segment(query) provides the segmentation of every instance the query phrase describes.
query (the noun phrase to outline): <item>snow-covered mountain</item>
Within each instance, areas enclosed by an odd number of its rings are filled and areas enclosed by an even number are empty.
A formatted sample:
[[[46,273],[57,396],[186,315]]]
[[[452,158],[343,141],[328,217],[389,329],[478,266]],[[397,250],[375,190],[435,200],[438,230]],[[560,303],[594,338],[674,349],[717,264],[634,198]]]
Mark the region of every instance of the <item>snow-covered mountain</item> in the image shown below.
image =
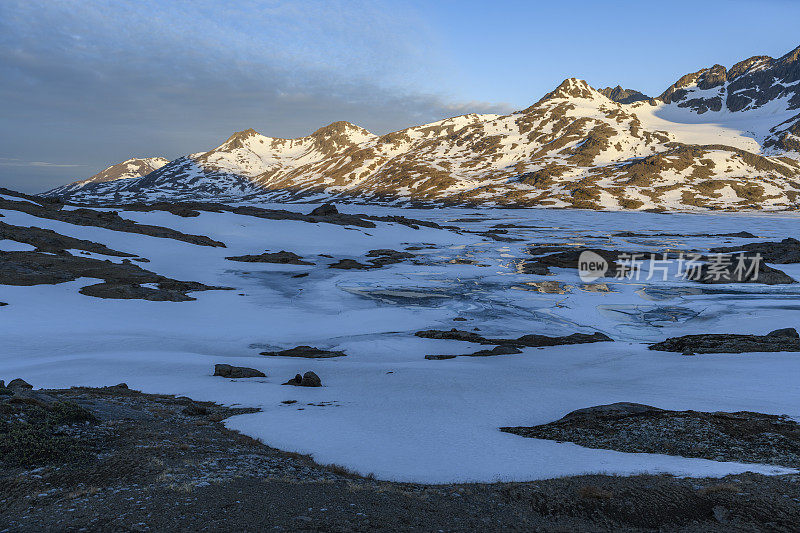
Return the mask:
[[[98,183],[141,177],[162,167],[170,162],[168,159],[161,157],[151,157],[147,158],[131,158],[122,162],[113,165],[90,177],[52,190],[49,193],[53,195],[69,194],[75,191],[82,189],[88,185]]]
[[[727,68],[717,65],[682,77],[656,99],[622,87],[596,90],[582,80],[569,78],[532,106],[508,115],[464,115],[379,136],[346,122],[336,122],[300,139],[267,138],[251,129],[236,133],[212,151],[182,157],[138,177],[95,179],[104,174],[45,193],[75,201],[129,202],[163,200],[322,200],[573,207],[604,209],[678,208],[791,209],[800,205],[800,47],[780,58],[754,57]]]

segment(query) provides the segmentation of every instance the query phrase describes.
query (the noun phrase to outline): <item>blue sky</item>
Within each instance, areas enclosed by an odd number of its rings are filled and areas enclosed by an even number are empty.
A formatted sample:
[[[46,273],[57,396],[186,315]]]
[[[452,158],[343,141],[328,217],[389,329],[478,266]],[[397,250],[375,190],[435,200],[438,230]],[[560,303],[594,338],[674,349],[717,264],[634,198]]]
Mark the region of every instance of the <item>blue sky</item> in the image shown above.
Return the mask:
[[[727,66],[753,55],[779,56],[800,44],[800,2],[786,0],[756,1],[587,2],[457,1],[236,1],[30,1],[2,0],[0,12],[0,185],[33,193],[92,173],[133,155],[173,157],[218,146],[231,132],[252,127],[268,136],[299,137],[335,120],[349,120],[378,134],[466,112],[505,112],[528,106],[567,77],[582,77],[595,87],[620,84],[656,96],[681,75],[717,63]]]

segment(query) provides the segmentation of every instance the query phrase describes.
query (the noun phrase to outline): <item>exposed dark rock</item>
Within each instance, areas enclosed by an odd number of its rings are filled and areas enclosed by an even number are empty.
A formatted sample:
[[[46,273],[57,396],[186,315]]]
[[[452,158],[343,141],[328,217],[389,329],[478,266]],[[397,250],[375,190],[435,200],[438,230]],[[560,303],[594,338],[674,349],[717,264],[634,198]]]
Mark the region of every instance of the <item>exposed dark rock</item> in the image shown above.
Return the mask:
[[[310,387],[317,387],[321,386],[321,380],[318,375],[311,371],[303,373],[302,379],[300,385]]]
[[[558,424],[573,423],[578,421],[585,422],[589,422],[599,420],[612,420],[652,413],[663,412],[663,410],[652,406],[642,404],[627,402],[618,402],[611,404],[594,406],[580,409],[570,412],[561,419],[552,424]]]
[[[204,416],[208,415],[209,411],[205,406],[192,402],[181,411],[184,414],[188,416]]]
[[[272,220],[291,220],[309,222],[318,222],[342,225],[348,225],[369,228],[375,227],[374,223],[370,221],[368,215],[349,215],[338,212],[333,205],[333,211],[322,206],[317,208],[308,215],[292,211],[276,209],[271,209],[253,206],[231,206],[216,202],[174,202],[170,203],[158,202],[150,204],[137,203],[117,205],[113,204],[105,206],[129,210],[145,211],[162,210],[183,216],[196,216],[192,213],[209,212],[229,212],[237,214]],[[326,212],[330,214],[320,214]]]
[[[648,346],[652,350],[665,351],[681,353],[690,352],[695,354],[714,353],[776,352],[787,351],[796,352],[800,351],[800,338],[795,328],[785,328],[762,335],[736,334],[700,334],[669,338],[664,341]]]
[[[415,333],[415,336],[423,338],[433,339],[456,340],[478,343],[483,343],[486,339],[482,336],[476,333],[459,330],[454,328],[448,331],[440,330],[429,330],[419,331]]]
[[[531,275],[546,275],[550,273],[549,268],[545,265],[536,261],[521,261],[517,264],[517,268],[520,273]]]
[[[20,378],[15,378],[9,382],[6,386],[8,389],[15,390],[29,390],[33,389],[33,386],[24,380]]]
[[[507,236],[508,231],[504,229],[494,229],[489,231],[479,232],[470,232],[498,242],[520,242],[525,240],[521,238]]]
[[[685,234],[681,233],[653,233],[649,234],[645,233],[625,232],[616,233],[612,236],[619,237],[692,237],[715,238],[720,237],[743,238],[756,238],[757,236],[749,232],[743,231],[742,232],[714,234],[704,233]]]
[[[516,339],[490,339],[490,344],[507,344],[517,346],[535,347],[578,344],[601,342],[613,342],[613,339],[602,333],[595,332],[591,334],[575,333],[564,336],[551,336],[532,334],[523,336]]]
[[[17,201],[0,198],[0,209],[8,209],[23,212],[41,218],[56,220],[83,226],[94,226],[117,231],[142,234],[162,238],[168,238],[202,246],[225,247],[224,243],[203,236],[186,234],[171,228],[142,224],[123,218],[115,211],[101,211],[85,208],[63,210],[63,204],[39,205],[24,201]]]
[[[366,255],[369,257],[392,256],[400,257],[401,258],[414,257],[414,254],[408,252],[404,252],[398,251],[391,249],[376,249],[368,251]]]
[[[214,376],[218,376],[228,378],[242,378],[263,377],[267,377],[264,373],[258,370],[252,368],[235,366],[224,364],[215,364]]]
[[[52,396],[42,391],[37,391],[19,388],[12,389],[14,394],[8,401],[9,404],[16,405],[22,405],[35,406],[46,410],[50,409],[57,400]]]
[[[783,272],[767,265],[754,254],[747,252],[722,257],[727,262],[718,262],[718,256],[705,256],[698,254],[694,257],[685,257],[696,262],[696,267],[690,271],[687,265],[686,279],[697,282],[713,284],[730,283],[759,283],[771,285],[797,283],[794,279]],[[634,274],[623,270],[634,268],[634,257],[645,264],[651,257],[663,260],[664,254],[652,254],[648,252],[630,252],[589,248],[570,248],[566,250],[559,246],[539,246],[528,248],[528,253],[537,256],[532,260],[524,260],[517,263],[517,268],[521,273],[541,275],[548,274],[551,267],[578,269],[581,254],[586,251],[593,252],[603,258],[607,264],[606,277]],[[679,253],[673,252],[666,255],[668,259],[678,259]]]
[[[456,355],[442,354],[428,354],[430,355],[425,355],[425,359],[430,360],[441,360],[452,359],[457,357]]]
[[[329,268],[341,269],[348,270],[364,270],[374,268],[374,266],[363,264],[351,259],[343,259],[338,262],[330,265],[329,264]]]
[[[285,383],[283,385],[290,385],[308,387],[321,387],[321,380],[318,375],[313,372],[309,371],[302,375],[298,374],[293,378]]]
[[[610,272],[616,270],[618,266],[616,262],[621,255],[631,254],[628,252],[613,250],[608,250],[592,248],[577,248],[551,254],[537,258],[538,262],[548,267],[566,268],[577,269],[580,255],[585,251],[590,251],[604,258],[608,262]]]
[[[314,263],[302,260],[302,257],[292,252],[282,250],[278,252],[274,253],[265,252],[257,255],[247,255],[226,257],[227,260],[246,262],[252,262],[273,263],[282,264],[305,265],[314,265]]]
[[[744,251],[754,254],[760,254],[765,262],[779,264],[787,264],[800,262],[800,241],[793,238],[786,238],[779,242],[766,242],[750,243],[738,246],[713,248],[710,252],[719,253],[730,253]]]
[[[101,279],[106,282],[82,288],[80,292],[87,295],[106,298],[140,298],[158,301],[185,301],[194,299],[184,294],[189,291],[210,290],[217,290],[225,288],[208,286],[197,282],[187,282],[170,279],[151,272],[131,263],[120,264],[86,257],[63,254],[55,255],[37,252],[0,252],[0,284],[11,285],[19,285],[56,284],[75,280],[83,277]],[[157,284],[158,288],[144,288],[140,284]]]
[[[480,357],[502,355],[518,354],[523,352],[512,345],[499,345],[491,349],[480,350],[470,354],[464,354],[464,356],[471,357]]]
[[[619,85],[613,88],[609,87],[597,90],[602,94],[615,102],[623,104],[629,104],[641,101],[647,101],[655,105],[656,103],[654,99],[638,91],[631,89],[624,89]]]
[[[578,249],[583,250],[583,247],[570,246],[566,244],[533,244],[526,248],[526,252],[531,255],[535,255],[535,256],[567,251]]]
[[[349,214],[339,213],[333,205],[323,206],[318,207],[308,215],[287,210],[271,209],[253,206],[230,206],[225,204],[212,202],[174,202],[166,209],[172,213],[175,209],[186,209],[194,211],[227,212],[272,220],[290,220],[317,223],[325,223],[366,228],[376,228],[375,222],[385,222],[401,224],[416,229],[420,226],[441,229],[454,229],[450,227],[445,227],[433,222],[408,218],[401,216],[378,216],[362,214]],[[124,209],[141,210],[155,210],[162,204],[125,204],[108,206]]]
[[[261,355],[270,356],[296,357],[307,358],[326,358],[346,356],[345,352],[339,351],[335,351],[325,350],[309,346],[302,345],[293,348],[280,351],[269,351],[261,352]]]
[[[122,257],[135,257],[135,255],[110,249],[103,245],[91,241],[79,239],[59,234],[52,230],[33,227],[16,226],[0,222],[0,239],[9,239],[36,247],[37,251],[50,252],[60,252],[66,250],[81,250],[104,255]]]
[[[795,328],[781,328],[783,329],[774,330],[767,334],[768,337],[784,337],[796,339],[800,338],[800,335]]]
[[[503,431],[526,437],[573,442],[585,447],[609,449],[632,453],[656,453],[728,461],[782,465],[797,468],[800,464],[800,425],[788,417],[749,412],[718,412],[672,411],[635,403],[620,402],[615,404],[595,406],[574,411],[554,422],[532,427],[501,427]]]
[[[385,265],[399,263],[406,259],[415,257],[415,254],[408,252],[398,251],[390,249],[378,249],[374,250],[371,250],[367,253],[367,257],[370,257],[369,261],[378,268]]]
[[[123,206],[118,206],[126,210],[146,212],[157,211],[163,211],[168,212],[174,215],[186,218],[198,217],[201,211],[193,209],[188,205],[183,203],[163,202],[155,202],[151,204],[131,204]]]
[[[487,345],[496,345],[500,348],[505,349],[522,346],[527,347],[538,347],[549,346],[614,341],[609,336],[599,332],[591,334],[576,333],[565,336],[552,336],[533,334],[525,335],[516,339],[496,338],[486,338],[479,334],[460,330],[454,328],[450,330],[427,330],[416,332],[415,335],[422,338],[464,341]],[[500,351],[488,354],[481,353],[477,355],[498,355]]]
[[[757,283],[770,285],[798,283],[793,278],[782,271],[769,266],[753,255],[730,255],[730,263],[713,266],[714,257],[704,258],[710,262],[705,263],[694,273],[687,276],[689,280],[707,284],[744,283]],[[753,267],[757,264],[757,269]]]
[[[176,290],[158,288],[144,287],[136,284],[116,283],[101,283],[81,288],[79,292],[84,295],[101,298],[114,299],[139,299],[151,301],[166,301],[179,302],[196,300],[184,292]]]
[[[579,265],[579,258],[584,251],[591,251],[603,258],[607,263],[608,267],[607,276],[614,276],[619,267],[618,260],[623,256],[630,255],[630,252],[592,248],[581,248],[562,246],[536,246],[528,248],[528,253],[538,256],[532,260],[524,260],[517,263],[517,269],[523,274],[543,275],[548,274],[551,267],[577,269]]]
[[[318,207],[314,209],[310,212],[309,216],[332,216],[340,214],[338,210],[334,204],[329,203]]]

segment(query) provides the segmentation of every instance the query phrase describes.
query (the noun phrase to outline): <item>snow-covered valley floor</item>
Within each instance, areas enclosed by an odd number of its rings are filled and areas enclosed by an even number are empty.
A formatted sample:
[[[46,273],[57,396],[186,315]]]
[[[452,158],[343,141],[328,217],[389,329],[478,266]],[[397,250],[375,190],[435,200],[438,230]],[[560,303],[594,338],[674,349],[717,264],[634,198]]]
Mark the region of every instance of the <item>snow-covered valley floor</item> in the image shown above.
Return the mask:
[[[353,213],[398,214],[482,232],[497,224],[516,224],[506,235],[524,240],[502,243],[473,233],[379,223],[375,229],[207,212],[190,219],[161,211],[121,213],[125,218],[209,237],[227,244],[219,248],[44,219],[13,210],[1,210],[5,224],[42,227],[150,259],[143,267],[171,278],[236,289],[191,293],[197,301],[177,302],[102,299],[78,294],[78,288],[98,282],[87,278],[54,285],[0,287],[0,348],[0,378],[22,377],[37,387],[101,386],[125,382],[133,389],[260,408],[262,412],[232,417],[227,425],[280,449],[310,454],[320,463],[334,463],[383,479],[437,483],[460,481],[531,480],[593,472],[617,473],[666,472],[678,475],[717,476],[746,471],[781,474],[787,468],[595,449],[502,433],[498,427],[543,424],[581,407],[624,401],[677,410],[751,411],[800,417],[800,357],[794,353],[686,356],[648,350],[646,344],[689,333],[759,333],[798,325],[800,285],[702,285],[680,282],[603,280],[584,285],[574,270],[556,269],[550,277],[521,274],[516,266],[531,243],[584,244],[637,250],[700,249],[744,241],[727,238],[617,238],[612,233],[723,233],[748,231],[768,241],[798,234],[800,218],[789,216],[624,213],[554,210],[401,209],[347,205],[340,210]],[[523,349],[523,354],[441,360],[424,360],[426,354],[465,354],[483,347],[465,342],[416,338],[414,331],[455,327],[497,337],[603,332],[617,342]],[[372,270],[335,270],[327,266],[345,257],[362,261],[368,250],[386,248],[400,250],[413,246],[419,263],[403,262]],[[344,351],[349,356],[322,360],[260,356],[259,352],[299,345]],[[224,257],[264,252],[294,251],[315,266],[232,262]],[[211,376],[217,362],[252,367],[267,373],[266,378],[232,380]],[[311,370],[321,376],[323,388],[282,387],[294,374]],[[556,291],[540,292],[532,282],[562,281]],[[779,265],[789,275],[800,280],[800,265]],[[308,205],[270,206],[308,212]]]

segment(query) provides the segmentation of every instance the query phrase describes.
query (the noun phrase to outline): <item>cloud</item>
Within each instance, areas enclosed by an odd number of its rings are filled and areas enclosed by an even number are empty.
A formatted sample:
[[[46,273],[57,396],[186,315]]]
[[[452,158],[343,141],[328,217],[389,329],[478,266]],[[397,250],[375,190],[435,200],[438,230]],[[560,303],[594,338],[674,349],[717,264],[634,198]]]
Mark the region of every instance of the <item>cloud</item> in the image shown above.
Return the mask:
[[[427,89],[448,74],[448,60],[432,52],[433,31],[411,11],[405,11],[394,3],[358,1],[247,1],[140,2],[51,0],[22,2],[5,0],[0,6],[0,132],[7,141],[0,149],[0,155],[33,161],[52,160],[99,169],[132,156],[175,156],[216,146],[233,131],[252,127],[269,136],[299,137],[335,120],[350,120],[378,134],[466,112],[508,112],[510,105],[457,101]],[[36,178],[34,173],[12,175],[2,171],[0,181],[31,189]],[[39,191],[76,176],[41,173]]]
[[[46,167],[51,168],[55,167],[59,168],[68,167],[82,167],[86,165],[56,163],[37,161],[28,161],[12,158],[0,158],[0,166],[25,167]]]

